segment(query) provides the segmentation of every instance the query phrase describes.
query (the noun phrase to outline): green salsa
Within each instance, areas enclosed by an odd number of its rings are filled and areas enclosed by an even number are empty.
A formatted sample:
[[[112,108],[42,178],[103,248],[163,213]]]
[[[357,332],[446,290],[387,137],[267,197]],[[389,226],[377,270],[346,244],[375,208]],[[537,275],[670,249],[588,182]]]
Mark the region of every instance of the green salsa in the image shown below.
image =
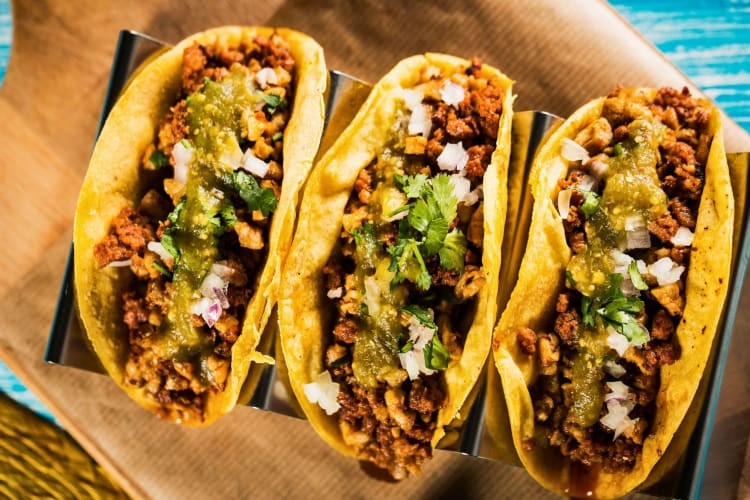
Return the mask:
[[[227,164],[228,155],[236,161],[242,154],[239,143],[242,133],[243,110],[251,109],[263,94],[254,89],[251,74],[242,68],[235,68],[220,82],[206,81],[204,87],[187,98],[187,120],[190,132],[189,138],[192,155],[186,181],[184,203],[175,224],[174,240],[181,257],[175,262],[173,278],[174,302],[168,314],[161,338],[166,356],[172,359],[197,361],[202,379],[206,383],[211,383],[211,373],[206,367],[206,361],[212,350],[211,339],[192,324],[190,310],[196,300],[201,299],[200,285],[219,255],[215,216],[221,210],[232,184],[232,167]]]

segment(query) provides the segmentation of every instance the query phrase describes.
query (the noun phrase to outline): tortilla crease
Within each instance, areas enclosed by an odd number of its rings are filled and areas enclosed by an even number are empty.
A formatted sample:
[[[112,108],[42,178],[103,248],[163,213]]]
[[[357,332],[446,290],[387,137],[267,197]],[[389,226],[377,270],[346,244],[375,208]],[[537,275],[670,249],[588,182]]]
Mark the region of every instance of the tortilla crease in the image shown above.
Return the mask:
[[[94,350],[108,373],[127,394],[148,410],[156,412],[160,406],[145,397],[144,390],[123,384],[123,374],[128,351],[127,332],[122,320],[120,295],[130,281],[129,272],[114,268],[97,269],[92,248],[109,233],[110,223],[123,207],[136,205],[147,188],[148,181],[140,168],[143,151],[154,139],[160,121],[174,102],[180,88],[183,50],[197,41],[204,45],[233,47],[258,35],[270,36],[275,31],[288,41],[296,64],[296,85],[292,114],[285,131],[283,144],[284,172],[281,194],[270,229],[268,257],[259,279],[259,285],[247,308],[241,334],[232,349],[231,370],[224,391],[208,394],[203,422],[181,422],[190,426],[207,425],[232,409],[236,403],[252,362],[273,363],[273,359],[255,350],[277,298],[281,266],[291,242],[298,197],[317,151],[324,123],[324,94],[327,84],[327,73],[322,49],[313,39],[299,32],[282,28],[226,26],[209,30],[191,36],[144,67],[127,88],[111,111],[95,147],[79,198],[74,221],[75,287],[81,321]]]
[[[333,447],[344,454],[356,456],[356,452],[344,443],[335,416],[329,416],[316,404],[310,403],[305,396],[303,386],[314,381],[323,370],[323,355],[331,318],[331,304],[325,293],[322,269],[333,252],[341,233],[342,217],[359,171],[367,166],[387,144],[400,102],[399,89],[412,87],[419,83],[421,70],[429,64],[438,67],[447,74],[470,63],[466,60],[442,54],[429,53],[404,59],[376,84],[365,103],[348,127],[315,167],[306,186],[293,245],[285,265],[278,307],[282,348],[294,394],[307,417],[320,436]],[[499,279],[500,249],[503,235],[507,198],[507,168],[509,159],[513,96],[512,81],[496,69],[483,65],[484,69],[497,76],[504,90],[503,109],[496,148],[484,178],[484,238],[482,263],[487,283],[480,293],[475,320],[468,332],[461,360],[451,360],[444,373],[447,395],[446,406],[438,414],[437,428],[432,441],[433,448],[444,435],[444,427],[456,417],[480,374],[490,346],[492,328],[496,319],[496,298]]]
[[[686,306],[676,333],[682,351],[681,356],[674,364],[661,367],[660,388],[656,398],[657,411],[649,434],[643,444],[642,453],[631,471],[612,473],[601,471],[595,476],[585,478],[585,484],[578,483],[570,461],[554,450],[538,444],[531,449],[524,448],[524,442],[534,436],[535,416],[528,387],[536,378],[535,358],[524,355],[520,350],[515,335],[518,327],[525,326],[538,331],[549,331],[554,320],[555,300],[564,285],[565,269],[571,255],[553,196],[558,181],[567,175],[568,165],[560,154],[563,138],[573,139],[580,130],[601,116],[604,97],[579,108],[544,144],[533,164],[530,181],[534,204],[528,241],[517,284],[495,330],[494,353],[496,367],[501,377],[511,433],[496,428],[496,435],[510,437],[521,461],[530,474],[547,489],[569,496],[601,498],[619,497],[635,489],[645,481],[660,459],[676,463],[684,449],[665,451],[685,416],[701,380],[726,297],[731,260],[734,203],[722,134],[719,112],[714,107],[709,126],[713,139],[706,167],[705,185],[701,200],[686,286]],[[656,89],[638,89],[654,99]]]

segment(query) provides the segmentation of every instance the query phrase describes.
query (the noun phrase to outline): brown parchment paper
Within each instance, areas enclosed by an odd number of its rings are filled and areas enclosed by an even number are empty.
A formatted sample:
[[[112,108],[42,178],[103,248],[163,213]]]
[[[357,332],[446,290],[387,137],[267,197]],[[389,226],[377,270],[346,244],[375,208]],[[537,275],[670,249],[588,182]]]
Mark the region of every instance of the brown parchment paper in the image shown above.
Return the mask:
[[[544,109],[564,116],[593,97],[607,93],[617,83],[627,86],[684,85],[687,80],[606,5],[595,0],[499,2],[489,0],[416,2],[340,1],[326,3],[303,1],[169,1],[150,3],[127,0],[105,4],[92,0],[73,2],[14,2],[14,45],[5,85],[0,93],[0,166],[4,186],[0,227],[5,243],[0,249],[0,355],[49,406],[66,428],[133,496],[160,498],[392,497],[549,498],[520,468],[439,451],[420,477],[396,484],[377,481],[359,470],[358,464],[327,448],[306,422],[242,407],[208,429],[186,429],[157,420],[136,405],[106,377],[67,368],[44,365],[42,358],[71,236],[69,230],[78,188],[86,168],[118,29],[130,27],[172,43],[212,25],[239,24],[288,26],[310,34],[323,46],[329,66],[374,82],[403,57],[430,50],[466,57],[476,54],[514,79],[519,97],[514,109]],[[726,374],[704,489],[713,498],[729,498],[736,493],[750,422],[750,344],[742,338],[750,326],[747,298],[742,302]],[[750,138],[731,121],[726,122],[727,150],[750,150]]]

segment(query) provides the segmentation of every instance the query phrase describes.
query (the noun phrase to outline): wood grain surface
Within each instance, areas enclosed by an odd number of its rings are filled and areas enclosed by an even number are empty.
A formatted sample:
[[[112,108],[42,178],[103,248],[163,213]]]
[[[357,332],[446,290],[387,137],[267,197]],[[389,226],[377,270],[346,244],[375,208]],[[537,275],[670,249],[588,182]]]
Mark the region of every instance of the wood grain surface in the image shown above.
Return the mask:
[[[301,0],[256,2],[163,1],[157,2],[80,0],[75,2],[13,2],[14,28],[13,54],[0,97],[0,182],[4,188],[0,197],[0,357],[35,391],[76,439],[135,497],[261,496],[369,496],[384,495],[424,498],[455,494],[473,497],[511,498],[544,495],[522,470],[440,451],[421,477],[396,485],[379,482],[357,470],[357,465],[328,449],[305,423],[243,407],[205,431],[191,431],[156,420],[135,405],[105,377],[42,364],[42,356],[68,248],[75,201],[87,164],[119,28],[135,29],[172,43],[205,27],[227,24],[287,25],[309,33],[323,45],[329,66],[374,81],[402,57],[429,49],[468,56],[476,53],[517,80],[517,109],[545,109],[564,116],[590,98],[606,93],[614,85],[683,85],[687,80],[603,4],[595,1],[559,2],[538,0],[504,5],[489,1],[410,3],[341,1],[323,4]],[[713,498],[730,498],[736,494],[750,422],[750,345],[743,337],[750,329],[750,314],[743,312],[739,316],[721,400],[704,490]],[[731,122],[726,123],[729,150],[750,149],[750,138]],[[741,312],[749,309],[750,288],[746,287]]]

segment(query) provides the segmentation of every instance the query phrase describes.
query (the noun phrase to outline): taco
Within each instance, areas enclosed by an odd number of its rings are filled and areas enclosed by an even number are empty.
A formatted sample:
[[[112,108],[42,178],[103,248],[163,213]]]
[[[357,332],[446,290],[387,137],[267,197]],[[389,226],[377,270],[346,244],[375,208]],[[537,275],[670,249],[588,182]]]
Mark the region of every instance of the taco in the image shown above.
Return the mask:
[[[512,104],[511,79],[475,58],[470,61],[439,54],[423,54],[403,60],[376,85],[356,117],[314,169],[304,193],[297,230],[283,274],[278,316],[283,352],[293,390],[308,419],[324,440],[341,452],[374,464],[398,480],[418,471],[462,407],[481,372],[490,344],[491,330],[495,320],[501,242],[504,225]]]
[[[273,362],[255,349],[277,297],[280,268],[292,236],[298,194],[316,155],[323,127],[326,72],[322,49],[310,38],[293,30],[249,27],[222,27],[193,35],[145,66],[128,86],[110,114],[95,147],[76,210],[74,234],[76,293],[81,319],[90,343],[109,375],[138,403],[167,420],[191,426],[207,425],[234,407],[252,362]]]
[[[575,112],[541,147],[530,176],[534,205],[528,243],[515,288],[497,326],[493,343],[495,363],[501,377],[514,448],[529,473],[547,489],[571,496],[604,498],[622,496],[641,485],[667,450],[698,389],[725,300],[730,269],[734,205],[718,110],[705,99],[692,97],[687,89],[617,89],[605,98],[597,99]]]

